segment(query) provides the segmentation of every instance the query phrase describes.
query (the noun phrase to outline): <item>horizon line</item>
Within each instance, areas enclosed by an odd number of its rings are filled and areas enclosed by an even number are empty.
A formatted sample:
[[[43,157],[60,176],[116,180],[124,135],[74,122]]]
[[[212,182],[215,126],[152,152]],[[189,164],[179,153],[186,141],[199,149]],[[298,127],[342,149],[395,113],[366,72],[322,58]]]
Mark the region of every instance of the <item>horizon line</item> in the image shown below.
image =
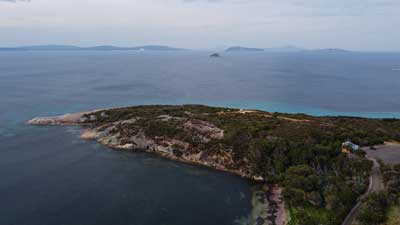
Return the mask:
[[[171,45],[161,44],[128,45],[99,44],[97,45],[87,45],[65,44],[29,44],[25,45],[0,46],[0,50],[25,50],[22,48],[41,47],[67,47],[82,48],[82,50],[90,50],[90,48],[107,47],[115,48],[120,48],[120,50],[135,50],[134,48],[152,47],[169,48],[177,50],[196,51],[218,51],[225,50],[236,47],[240,48],[249,49],[271,50],[286,49],[296,49],[299,51],[307,51],[330,50],[342,50],[352,52],[357,52],[374,53],[372,52],[380,53],[378,52],[387,53],[395,53],[400,52],[400,50],[356,50],[344,48],[333,47],[315,48],[311,48],[299,47],[296,45],[286,45],[271,47],[250,47],[243,45],[233,45],[225,47],[213,47],[191,48],[179,47]],[[75,49],[64,49],[72,51]],[[31,48],[26,50],[32,50]],[[78,48],[74,50],[79,50]],[[112,49],[117,50],[119,49]]]

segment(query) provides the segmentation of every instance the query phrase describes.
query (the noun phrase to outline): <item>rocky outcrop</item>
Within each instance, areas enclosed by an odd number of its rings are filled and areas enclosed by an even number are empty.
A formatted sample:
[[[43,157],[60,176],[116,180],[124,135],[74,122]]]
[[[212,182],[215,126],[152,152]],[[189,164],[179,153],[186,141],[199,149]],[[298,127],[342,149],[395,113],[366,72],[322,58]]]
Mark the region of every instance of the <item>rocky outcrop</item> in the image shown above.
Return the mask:
[[[92,115],[88,117],[84,116],[87,115],[92,114],[100,110],[93,110],[95,111],[91,111],[75,113],[67,114],[59,116],[43,117],[37,117],[32,119],[27,122],[27,124],[32,125],[61,125],[65,125],[82,124],[92,122],[97,120],[96,116]]]
[[[144,151],[158,154],[171,159],[179,161],[201,165],[236,174],[246,178],[257,180],[262,180],[262,178],[250,176],[248,172],[240,169],[229,169],[229,166],[235,164],[229,150],[222,150],[214,154],[208,154],[195,148],[189,143],[182,140],[164,137],[148,137],[143,130],[139,128],[133,132],[130,130],[130,134],[126,135],[127,131],[122,126],[127,124],[131,125],[135,124],[136,119],[132,119],[86,129],[81,133],[81,138],[91,140],[95,140],[102,144],[115,149],[128,150]],[[223,139],[223,130],[205,121],[189,121],[183,125],[191,135],[196,136],[206,143],[213,139]]]
[[[192,132],[196,132],[201,138],[204,142],[208,142],[212,139],[216,139],[220,140],[223,139],[224,135],[224,131],[213,124],[205,121],[197,120],[188,120],[184,125],[184,127],[187,131]]]
[[[109,117],[107,110],[94,110],[94,111],[67,114],[60,116],[34,118],[26,123],[30,125],[88,125],[90,128],[85,129],[81,134],[81,138],[89,140],[95,140],[102,144],[115,149],[143,151],[155,153],[174,160],[201,165],[236,174],[249,179],[258,180],[264,180],[260,177],[251,176],[247,167],[235,168],[231,149],[220,149],[211,153],[207,153],[192,144],[178,138],[173,138],[165,136],[155,136],[147,135],[145,130],[139,122],[142,118],[136,117],[109,123],[98,122]],[[224,130],[207,121],[182,117],[178,117],[165,114],[156,117],[156,121],[166,122],[177,121],[182,125],[176,125],[185,132],[186,136],[205,144],[213,140],[222,140],[224,137]]]

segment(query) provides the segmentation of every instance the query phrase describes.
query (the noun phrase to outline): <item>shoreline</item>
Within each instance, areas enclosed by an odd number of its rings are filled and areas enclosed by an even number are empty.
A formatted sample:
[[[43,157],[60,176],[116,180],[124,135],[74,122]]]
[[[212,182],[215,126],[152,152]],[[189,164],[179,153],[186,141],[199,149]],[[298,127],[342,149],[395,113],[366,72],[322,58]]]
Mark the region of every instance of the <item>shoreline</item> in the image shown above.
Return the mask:
[[[94,139],[90,139],[82,138],[81,136],[81,139],[89,141],[95,141],[99,143],[108,148],[110,148],[116,151],[128,151],[133,153],[138,152],[149,154],[156,156],[173,161],[186,164],[204,168],[226,173],[245,179],[251,182],[258,183],[264,183],[264,180],[256,179],[249,177],[238,172],[233,170],[219,168],[197,161],[186,160],[184,159],[172,156],[165,153],[151,151],[147,151],[143,149],[129,149],[121,147],[111,146],[105,145],[101,143]]]
[[[168,152],[161,150],[156,149],[150,150],[143,148],[136,148],[131,145],[127,144],[123,145],[115,144],[106,142],[100,138],[103,134],[95,130],[97,129],[87,128],[81,132],[80,138],[86,140],[91,140],[96,141],[101,144],[107,147],[111,148],[115,150],[128,151],[138,151],[145,152],[161,156],[161,157],[179,162],[210,168],[220,171],[230,173],[241,177],[250,180],[257,182],[264,182],[264,179],[261,177],[253,177],[246,174],[241,171],[236,170],[228,169],[220,165],[211,165],[196,159],[188,159],[172,155]],[[58,116],[40,117],[36,117],[26,122],[27,125],[44,126],[50,125],[73,126],[87,126],[92,124],[90,123],[97,119],[90,116],[88,120],[86,117],[87,115],[107,110],[108,109],[99,109],[95,110],[87,111],[75,113],[70,113]]]

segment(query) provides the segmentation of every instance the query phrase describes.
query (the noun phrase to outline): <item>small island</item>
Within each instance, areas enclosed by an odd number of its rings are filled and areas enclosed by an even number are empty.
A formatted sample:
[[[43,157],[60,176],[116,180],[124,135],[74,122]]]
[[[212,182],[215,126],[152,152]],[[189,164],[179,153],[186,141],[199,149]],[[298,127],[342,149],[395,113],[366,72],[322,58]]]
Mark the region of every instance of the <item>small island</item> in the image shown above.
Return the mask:
[[[61,116],[34,118],[26,123],[33,125],[80,125],[86,128],[80,136],[85,139],[95,140],[114,149],[134,151],[143,151],[159,155],[173,160],[200,165],[235,174],[252,181],[261,186],[255,197],[262,207],[257,207],[250,218],[251,224],[317,224],[340,225],[361,196],[372,191],[370,181],[374,182],[379,166],[376,162],[365,157],[366,151],[361,149],[389,142],[400,142],[400,119],[373,119],[350,117],[317,117],[301,114],[272,113],[256,110],[246,110],[198,105],[150,105],[98,110],[69,114]]]
[[[264,49],[258,48],[240,47],[242,46],[235,46],[231,47],[225,50],[227,52],[259,52],[264,51]]]
[[[222,56],[218,53],[214,53],[209,56],[211,57],[213,57],[218,58]]]

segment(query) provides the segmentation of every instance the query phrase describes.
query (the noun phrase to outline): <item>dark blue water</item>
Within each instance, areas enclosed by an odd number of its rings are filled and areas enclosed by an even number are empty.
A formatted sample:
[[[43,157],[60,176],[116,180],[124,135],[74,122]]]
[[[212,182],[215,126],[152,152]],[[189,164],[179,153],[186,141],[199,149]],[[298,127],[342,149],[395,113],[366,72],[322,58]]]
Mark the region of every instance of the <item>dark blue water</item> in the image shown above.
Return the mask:
[[[263,109],[271,111],[298,112],[320,115],[352,115],[374,117],[400,117],[400,54],[303,54],[276,54],[258,53],[225,54],[220,58],[209,58],[207,52],[0,52],[0,225],[36,225],[58,224],[73,225],[110,224],[133,225],[233,224],[235,220],[246,217],[250,212],[250,184],[238,177],[210,170],[168,161],[151,155],[112,151],[92,142],[86,142],[79,139],[79,127],[31,127],[23,125],[25,121],[36,116],[54,115],[83,110],[127,105],[160,103],[165,104],[196,103]]]

